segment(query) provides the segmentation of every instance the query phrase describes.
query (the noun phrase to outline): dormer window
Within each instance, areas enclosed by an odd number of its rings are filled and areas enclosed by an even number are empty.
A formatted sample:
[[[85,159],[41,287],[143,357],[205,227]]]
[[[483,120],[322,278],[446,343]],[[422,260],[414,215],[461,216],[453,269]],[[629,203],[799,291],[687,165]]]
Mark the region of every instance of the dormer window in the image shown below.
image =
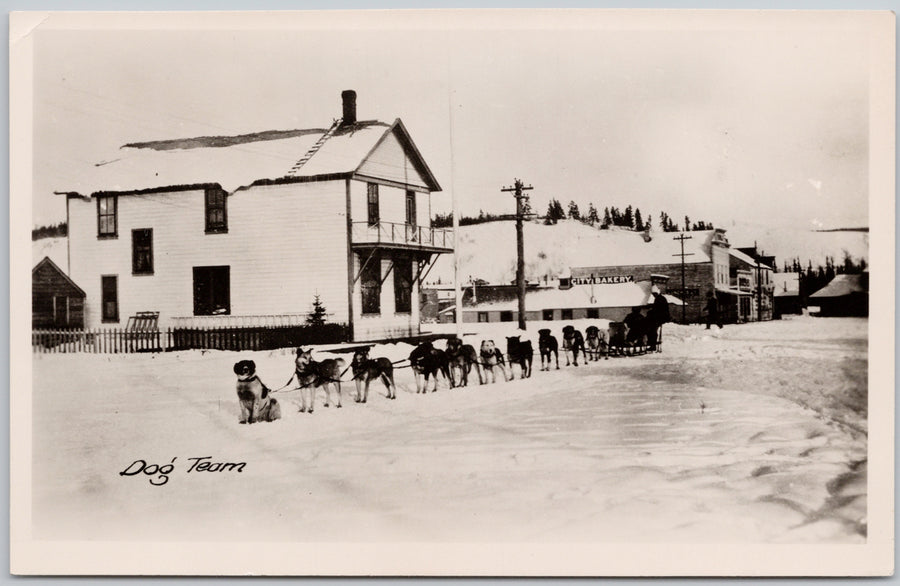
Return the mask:
[[[117,196],[112,195],[110,196],[101,196],[97,198],[98,212],[98,238],[117,238]]]
[[[227,193],[220,188],[209,188],[205,190],[205,229],[206,233],[225,233],[228,231],[227,224],[227,210],[226,201]]]

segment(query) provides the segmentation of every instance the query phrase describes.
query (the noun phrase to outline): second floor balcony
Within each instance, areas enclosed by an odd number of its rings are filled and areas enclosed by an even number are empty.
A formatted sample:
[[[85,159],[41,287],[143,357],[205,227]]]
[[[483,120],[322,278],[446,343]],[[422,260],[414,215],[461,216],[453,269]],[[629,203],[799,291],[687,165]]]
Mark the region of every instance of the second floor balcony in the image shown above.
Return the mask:
[[[389,222],[352,222],[351,241],[352,246],[361,248],[368,247],[396,248],[407,249],[422,249],[430,252],[447,253],[452,252],[454,248],[453,229],[446,229]]]

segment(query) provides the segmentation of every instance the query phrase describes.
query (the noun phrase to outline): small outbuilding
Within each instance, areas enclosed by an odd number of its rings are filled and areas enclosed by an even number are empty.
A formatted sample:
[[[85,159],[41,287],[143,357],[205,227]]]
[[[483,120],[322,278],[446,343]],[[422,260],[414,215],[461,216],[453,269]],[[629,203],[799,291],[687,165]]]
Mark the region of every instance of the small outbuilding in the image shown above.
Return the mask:
[[[839,274],[823,288],[811,295],[809,299],[809,306],[819,306],[819,315],[832,317],[845,316],[868,316],[868,272],[860,274]]]
[[[32,270],[32,296],[33,302],[32,329],[84,328],[84,304],[86,293],[77,285],[48,257],[44,257]]]

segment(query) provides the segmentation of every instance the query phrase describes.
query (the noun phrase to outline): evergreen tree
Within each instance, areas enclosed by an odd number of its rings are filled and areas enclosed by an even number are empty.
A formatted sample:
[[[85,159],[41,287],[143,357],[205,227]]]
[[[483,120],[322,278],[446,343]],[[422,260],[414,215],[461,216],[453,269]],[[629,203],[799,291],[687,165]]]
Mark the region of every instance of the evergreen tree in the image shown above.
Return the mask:
[[[326,324],[326,310],[322,302],[321,302],[319,294],[315,293],[312,309],[307,316],[306,321],[307,324],[313,326],[320,326]]]
[[[575,200],[570,200],[568,207],[568,217],[571,219],[579,220],[581,217],[578,206],[574,201]]]
[[[587,222],[592,226],[600,222],[598,212],[593,203],[590,203],[587,218]]]
[[[652,230],[653,228],[652,215],[648,213],[647,219],[645,223],[645,229],[648,230]]]
[[[660,214],[660,227],[663,232],[669,231],[668,230],[670,223],[667,213],[663,211]]]
[[[639,208],[636,208],[634,213],[635,225],[635,231],[644,231],[644,225],[641,214]]]
[[[623,218],[623,225],[628,228],[634,229],[634,220],[633,209],[631,205],[628,205],[625,210]]]
[[[691,225],[689,217],[686,214],[684,218],[685,231],[690,231],[691,229]]]
[[[523,215],[527,217],[533,214],[533,211],[530,202],[530,198],[526,196],[523,199],[522,207],[523,211]]]
[[[604,216],[601,227],[603,229],[608,229],[611,224],[612,224],[612,220],[609,207],[605,207],[604,212]]]

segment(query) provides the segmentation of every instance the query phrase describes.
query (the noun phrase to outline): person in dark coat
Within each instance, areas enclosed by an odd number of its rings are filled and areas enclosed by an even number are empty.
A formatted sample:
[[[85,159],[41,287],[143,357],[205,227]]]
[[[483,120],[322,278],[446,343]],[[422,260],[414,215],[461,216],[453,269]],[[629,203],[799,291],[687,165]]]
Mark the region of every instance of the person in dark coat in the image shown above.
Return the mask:
[[[646,318],[642,315],[640,306],[635,306],[629,314],[624,318],[623,322],[627,326],[628,330],[626,337],[626,343],[634,345],[642,345],[644,336],[646,332]]]
[[[715,323],[720,329],[723,327],[721,318],[719,312],[719,308],[718,301],[713,291],[707,292],[707,302],[705,308],[707,316],[706,323],[706,329],[710,329],[712,324]]]
[[[649,346],[651,351],[655,350],[659,341],[660,329],[663,324],[671,321],[671,317],[667,300],[654,285],[651,290],[653,297],[653,301],[647,317],[648,327],[647,333]]]

